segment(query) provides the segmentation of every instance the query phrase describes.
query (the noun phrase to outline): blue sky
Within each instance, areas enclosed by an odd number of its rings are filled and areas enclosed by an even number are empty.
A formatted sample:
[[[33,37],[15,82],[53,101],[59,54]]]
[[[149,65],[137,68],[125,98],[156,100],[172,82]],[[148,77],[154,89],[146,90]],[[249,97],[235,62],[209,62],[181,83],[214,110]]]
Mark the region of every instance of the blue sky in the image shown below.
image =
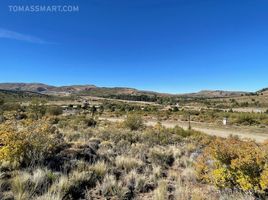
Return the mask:
[[[94,84],[100,86],[124,86],[163,92],[180,93],[197,91],[205,89],[239,90],[254,91],[268,86],[268,1],[264,0],[135,0],[65,0],[5,0],[1,1],[0,16],[0,82],[41,82],[56,85],[85,84]],[[79,12],[61,13],[46,13],[10,12],[8,5],[64,5],[79,5]]]

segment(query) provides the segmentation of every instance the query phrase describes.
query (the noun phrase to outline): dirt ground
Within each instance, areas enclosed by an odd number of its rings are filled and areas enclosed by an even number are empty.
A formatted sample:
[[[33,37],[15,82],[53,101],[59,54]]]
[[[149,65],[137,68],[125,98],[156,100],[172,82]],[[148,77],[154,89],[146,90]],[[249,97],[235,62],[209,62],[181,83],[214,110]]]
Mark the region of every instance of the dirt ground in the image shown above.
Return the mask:
[[[268,128],[247,127],[243,126],[218,126],[214,124],[197,122],[191,122],[191,128],[209,135],[213,135],[221,137],[227,137],[231,135],[239,136],[242,139],[252,139],[257,141],[258,142],[263,142],[268,139]],[[166,120],[168,121],[161,121],[162,125],[168,128],[172,128],[176,126],[179,126],[185,129],[187,129],[189,124],[188,122],[182,121],[170,121]],[[109,118],[101,117],[100,120],[106,120],[112,122],[121,122],[125,119],[123,118]],[[157,120],[146,120],[145,123],[148,126],[153,126],[157,124]]]

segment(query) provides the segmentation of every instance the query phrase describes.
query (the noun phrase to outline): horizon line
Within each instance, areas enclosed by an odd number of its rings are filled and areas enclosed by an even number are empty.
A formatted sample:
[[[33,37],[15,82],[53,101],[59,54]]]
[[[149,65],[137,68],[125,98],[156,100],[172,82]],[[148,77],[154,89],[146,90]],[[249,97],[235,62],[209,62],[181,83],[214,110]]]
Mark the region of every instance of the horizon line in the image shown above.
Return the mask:
[[[94,84],[87,84],[89,83],[81,84],[63,84],[65,85],[59,84],[53,84],[42,82],[0,82],[0,84],[42,84],[47,86],[58,87],[84,86],[93,86],[99,88],[119,88],[132,89],[145,92],[150,92],[166,94],[179,95],[183,94],[187,94],[198,93],[204,91],[215,91],[234,92],[238,92],[253,93],[263,89],[267,87],[263,87],[255,91],[241,90],[222,89],[213,89],[209,88],[197,90],[195,91],[181,92],[175,93],[177,92],[158,91],[156,90],[144,89],[136,87],[128,86],[106,86]]]

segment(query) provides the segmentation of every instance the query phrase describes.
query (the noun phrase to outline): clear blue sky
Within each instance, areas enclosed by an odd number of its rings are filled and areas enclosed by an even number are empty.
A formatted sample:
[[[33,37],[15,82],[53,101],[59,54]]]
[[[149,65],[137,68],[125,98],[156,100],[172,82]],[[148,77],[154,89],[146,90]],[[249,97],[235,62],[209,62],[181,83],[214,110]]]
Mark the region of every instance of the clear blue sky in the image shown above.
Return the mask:
[[[100,86],[125,86],[148,90],[177,93],[190,92],[206,89],[239,90],[254,91],[268,86],[268,0],[262,0],[71,0],[67,1],[59,0],[2,0],[0,11],[0,82],[41,82],[56,85],[85,84],[94,84]],[[65,13],[36,13],[10,12],[7,5],[62,5],[66,4],[79,6],[79,12]]]

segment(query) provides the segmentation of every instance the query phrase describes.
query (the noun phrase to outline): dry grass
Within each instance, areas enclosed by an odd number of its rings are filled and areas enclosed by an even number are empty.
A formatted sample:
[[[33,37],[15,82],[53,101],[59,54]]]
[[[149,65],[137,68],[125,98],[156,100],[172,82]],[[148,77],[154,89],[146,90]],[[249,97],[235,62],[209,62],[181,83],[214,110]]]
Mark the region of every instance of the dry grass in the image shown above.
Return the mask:
[[[129,157],[123,156],[119,156],[117,157],[116,158],[115,163],[117,167],[124,170],[128,172],[133,169],[141,167],[143,164],[143,162],[141,160]]]
[[[161,182],[160,180],[158,186],[154,192],[154,199],[157,200],[164,200],[168,199],[168,191],[167,193],[168,186],[167,182],[165,180],[161,180]]]
[[[84,123],[88,116],[85,114],[80,116],[64,117],[59,116],[59,123],[54,126],[58,135],[60,135],[62,140],[57,144],[56,148],[47,153],[41,161],[30,165],[21,166],[5,161],[0,161],[0,199],[8,198],[18,200],[49,200],[94,199],[150,199],[154,200],[183,199],[199,200],[208,199],[218,200],[227,199],[253,199],[253,195],[248,195],[238,192],[230,192],[222,191],[207,184],[200,182],[196,175],[196,170],[194,166],[196,159],[206,144],[210,142],[211,138],[201,134],[195,135],[194,132],[184,132],[180,128],[172,129],[167,129],[163,127],[144,127],[132,130],[125,129],[124,127],[112,124],[105,124],[98,121],[97,127],[89,127]],[[199,154],[194,157],[193,154]]]

